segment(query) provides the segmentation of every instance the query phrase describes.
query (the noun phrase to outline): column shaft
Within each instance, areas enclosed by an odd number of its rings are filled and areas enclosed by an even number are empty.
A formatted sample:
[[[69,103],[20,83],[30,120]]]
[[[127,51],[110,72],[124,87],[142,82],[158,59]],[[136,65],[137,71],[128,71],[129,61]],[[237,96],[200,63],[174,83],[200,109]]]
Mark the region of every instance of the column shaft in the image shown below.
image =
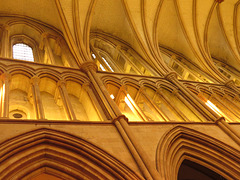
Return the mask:
[[[43,50],[45,50],[44,64],[45,63],[51,64],[55,65],[56,63],[55,64],[55,59],[54,57],[52,47],[51,49],[48,37],[48,34],[44,33],[42,36],[42,38],[39,48]]]
[[[69,97],[66,87],[65,82],[63,81],[59,81],[58,84],[59,91],[61,95],[65,109],[67,113],[68,118],[71,120],[76,120],[76,116],[71,103]]]
[[[10,27],[8,25],[4,25],[3,28],[2,38],[0,39],[2,39],[1,42],[1,56],[7,58],[9,58],[9,31]]]
[[[31,81],[32,85],[32,91],[35,105],[34,103],[34,105],[36,113],[37,119],[45,119],[43,104],[42,104],[40,92],[39,85],[39,81],[40,81],[38,77],[33,77]]]
[[[9,117],[9,91],[10,91],[9,87],[10,79],[10,75],[8,73],[4,73],[3,75],[2,73],[2,79],[3,83],[2,90],[3,93],[1,94],[3,95],[2,98],[2,117],[7,118]]]
[[[175,72],[170,72],[166,77],[167,81],[168,80],[178,87],[180,91],[184,94],[185,98],[189,103],[190,104],[199,111],[202,115],[203,116],[209,121],[214,121],[219,119],[221,117],[214,112],[202,101],[197,97],[181,83],[177,78],[177,76]]]
[[[121,112],[115,102],[111,99],[109,94],[106,88],[102,82],[97,75],[96,70],[97,72],[97,67],[95,63],[93,62],[87,62],[83,64],[82,65],[82,70],[86,72],[87,73],[99,95],[106,105],[107,105],[111,115],[114,120],[115,125],[123,139],[126,145],[133,156],[138,166],[146,179],[161,179],[160,175],[157,171],[154,164],[149,159],[140,145],[137,141],[130,129],[125,117]]]

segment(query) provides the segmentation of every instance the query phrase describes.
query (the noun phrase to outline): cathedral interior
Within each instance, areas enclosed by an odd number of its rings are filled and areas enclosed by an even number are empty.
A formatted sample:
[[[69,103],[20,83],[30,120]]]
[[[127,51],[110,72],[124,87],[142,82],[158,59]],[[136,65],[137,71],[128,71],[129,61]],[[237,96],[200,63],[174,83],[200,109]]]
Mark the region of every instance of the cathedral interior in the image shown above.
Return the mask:
[[[89,0],[1,0],[0,5],[0,172],[0,180],[145,180],[240,180],[240,0]]]

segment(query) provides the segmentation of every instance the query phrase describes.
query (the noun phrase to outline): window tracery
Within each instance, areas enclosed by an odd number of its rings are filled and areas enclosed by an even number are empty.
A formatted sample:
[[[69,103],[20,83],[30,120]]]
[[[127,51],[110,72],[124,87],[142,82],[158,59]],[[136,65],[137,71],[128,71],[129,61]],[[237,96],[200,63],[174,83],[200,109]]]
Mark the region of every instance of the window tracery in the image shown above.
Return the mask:
[[[105,71],[121,73],[133,74],[144,75],[148,76],[157,75],[150,67],[147,63],[141,60],[142,59],[136,52],[119,44],[118,45],[114,45],[99,39],[93,39],[92,38],[90,48],[91,46],[92,56],[93,60],[95,61],[101,71]]]
[[[4,23],[0,25],[0,57],[6,58],[10,58],[28,61],[60,66],[71,67],[75,67],[77,66],[72,54],[65,41],[59,31],[55,29],[50,29],[50,28],[30,19],[27,19],[19,17],[17,18],[3,17],[2,20]]]
[[[205,76],[203,72],[202,72],[198,69],[192,64],[187,62],[184,58],[174,54],[175,53],[170,53],[163,51],[162,52],[162,56],[164,61],[168,66],[169,67],[179,75],[179,79],[191,81],[206,82],[212,83],[210,82],[212,82],[209,78]]]

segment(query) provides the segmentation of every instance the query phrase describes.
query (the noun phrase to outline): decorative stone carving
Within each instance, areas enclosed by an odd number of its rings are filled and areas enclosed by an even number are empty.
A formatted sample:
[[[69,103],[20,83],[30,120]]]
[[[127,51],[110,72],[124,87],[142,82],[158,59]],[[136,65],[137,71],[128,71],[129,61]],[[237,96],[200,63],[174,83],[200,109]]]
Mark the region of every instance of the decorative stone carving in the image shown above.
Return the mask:
[[[86,61],[88,62],[84,62],[82,65],[81,63],[80,70],[86,73],[91,70],[94,70],[92,71],[97,72],[98,68],[96,64],[92,61]]]

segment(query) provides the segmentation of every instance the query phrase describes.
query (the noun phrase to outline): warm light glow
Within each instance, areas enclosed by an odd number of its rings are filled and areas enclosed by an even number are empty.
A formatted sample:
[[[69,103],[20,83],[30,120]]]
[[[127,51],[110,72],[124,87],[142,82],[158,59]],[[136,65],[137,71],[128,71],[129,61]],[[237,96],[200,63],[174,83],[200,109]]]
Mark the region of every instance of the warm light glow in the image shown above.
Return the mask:
[[[96,56],[96,55],[92,53],[92,56],[95,60]]]
[[[128,93],[127,96],[127,97],[134,106],[136,107],[136,105],[134,101]]]
[[[137,109],[137,106],[134,101],[128,93],[126,97],[125,95],[125,99],[124,99],[126,103],[133,113],[138,117],[139,117],[139,119],[133,118],[138,121],[142,121],[142,119],[140,115],[138,113],[136,109]]]
[[[13,58],[16,59],[31,61],[34,61],[33,52],[32,48],[31,47],[27,45],[22,43],[18,43],[18,44],[13,45]]]
[[[5,84],[3,84],[2,91],[2,97],[4,101],[5,91]]]
[[[113,94],[110,95],[110,96],[113,100],[115,98]]]
[[[3,102],[5,101],[5,96],[4,98],[5,94],[5,85],[4,83],[1,89],[1,95],[0,93],[1,97],[1,101],[0,102],[4,103]],[[2,103],[1,106],[1,110],[3,113],[3,105]]]
[[[108,63],[106,59],[103,57],[102,58],[106,64],[110,69],[113,73],[114,71]]]
[[[125,99],[124,99],[129,108],[134,112],[136,112],[133,106],[127,97],[125,95]]]
[[[211,109],[219,115],[221,115],[221,112],[211,101],[207,100],[207,102],[205,104],[209,106]]]
[[[204,103],[209,107],[216,113],[220,116],[222,116],[229,120],[229,118],[220,110],[214,105],[211,101],[207,100],[208,101]]]
[[[1,87],[0,90],[0,102],[1,102],[3,94],[2,93],[2,88],[4,87]]]
[[[101,63],[100,66],[100,67],[102,71],[107,71],[105,69],[102,65]]]

